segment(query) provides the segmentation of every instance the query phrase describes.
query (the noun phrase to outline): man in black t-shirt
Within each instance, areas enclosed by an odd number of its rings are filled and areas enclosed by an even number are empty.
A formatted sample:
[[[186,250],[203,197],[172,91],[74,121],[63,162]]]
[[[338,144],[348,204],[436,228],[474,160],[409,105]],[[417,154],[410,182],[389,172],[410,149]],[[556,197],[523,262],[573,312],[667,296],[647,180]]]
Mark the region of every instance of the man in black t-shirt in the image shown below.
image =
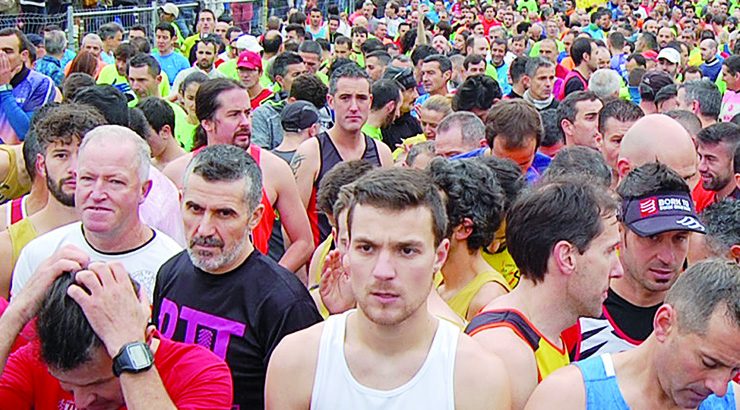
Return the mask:
[[[254,248],[249,234],[260,221],[263,212],[261,175],[257,163],[241,149],[230,145],[214,145],[201,150],[190,162],[184,176],[182,209],[188,247],[164,264],[159,271],[154,293],[153,320],[163,335],[176,341],[198,344],[210,349],[229,364],[234,382],[234,407],[241,409],[262,409],[266,367],[273,349],[284,336],[319,322],[321,318],[308,292],[293,273],[280,266]]]
[[[677,173],[665,165],[654,162],[640,166],[629,173],[620,183],[617,190],[622,199],[619,258],[625,274],[611,281],[601,318],[595,319],[581,318],[579,322],[580,340],[571,347],[571,359],[580,360],[592,356],[628,350],[642,343],[653,332],[653,319],[658,308],[663,304],[666,294],[683,269],[688,252],[690,232],[705,233],[705,228],[697,217],[688,185]]]

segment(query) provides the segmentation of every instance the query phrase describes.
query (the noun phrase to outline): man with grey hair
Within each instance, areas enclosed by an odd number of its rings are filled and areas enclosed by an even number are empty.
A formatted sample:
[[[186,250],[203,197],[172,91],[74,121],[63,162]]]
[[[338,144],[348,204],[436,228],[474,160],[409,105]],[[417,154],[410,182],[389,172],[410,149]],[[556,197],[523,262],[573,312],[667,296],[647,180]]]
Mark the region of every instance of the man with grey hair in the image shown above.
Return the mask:
[[[706,79],[689,81],[679,86],[677,98],[678,108],[692,112],[698,116],[702,124],[702,129],[717,122],[720,113],[722,101],[722,95],[717,86],[712,82]]]
[[[535,57],[528,60],[525,66],[525,73],[530,79],[530,85],[523,95],[523,99],[533,104],[538,111],[542,111],[548,109],[554,109],[558,107],[558,103],[555,99],[553,93],[553,89],[556,76],[556,68],[554,63],[543,57]]]
[[[100,26],[98,33],[103,44],[103,51],[101,55],[102,60],[107,64],[115,64],[114,50],[122,43],[124,30],[122,26],[114,21]]]
[[[41,59],[37,60],[35,66],[35,70],[50,77],[54,82],[57,87],[61,87],[64,79],[64,72],[61,61],[64,57],[64,54],[67,47],[67,41],[65,33],[60,30],[52,30],[44,33],[44,41],[46,53]]]
[[[180,246],[165,234],[144,224],[139,217],[139,208],[152,186],[149,178],[150,160],[150,148],[144,140],[128,128],[114,125],[102,125],[87,133],[79,148],[77,164],[74,201],[80,221],[56,229],[28,243],[20,255],[13,274],[11,294],[16,296],[28,282],[41,263],[50,253],[64,245],[72,245],[80,249],[94,261],[121,263],[131,275],[143,288],[151,302],[157,270],[166,261],[181,250]]]
[[[240,148],[232,145],[215,145],[204,148],[193,157],[185,170],[181,204],[188,247],[162,266],[157,277],[152,318],[164,336],[175,341],[198,344],[211,350],[229,364],[234,382],[234,406],[243,409],[262,409],[266,368],[271,354],[283,336],[319,322],[321,318],[309,293],[295,275],[255,249],[250,234],[263,216],[261,171],[257,163]]]
[[[475,114],[465,111],[459,111],[449,115],[438,125],[435,142],[435,151],[436,155],[448,158],[475,150],[481,147],[485,140],[485,125]]]
[[[103,61],[101,55],[103,52],[103,42],[99,35],[93,33],[89,33],[84,36],[81,43],[80,50],[89,52],[93,54],[97,58],[101,61]]]
[[[546,378],[530,397],[527,408],[533,410],[558,408],[579,409],[616,408],[663,408],[737,409],[740,404],[740,387],[732,381],[740,364],[740,305],[737,300],[740,293],[740,266],[734,262],[714,259],[697,263],[682,274],[668,292],[665,301],[657,310],[653,319],[654,331],[641,345],[627,352],[592,357],[561,369]]]
[[[589,84],[588,89],[596,94],[600,99],[614,98],[618,97],[621,84],[621,80],[619,75],[616,71],[606,68],[608,69],[600,69],[594,72],[589,79]]]
[[[702,236],[692,237],[689,250],[689,264],[706,258],[715,257],[726,258],[740,263],[740,201],[728,199],[709,205],[699,216],[706,228],[706,235]]]

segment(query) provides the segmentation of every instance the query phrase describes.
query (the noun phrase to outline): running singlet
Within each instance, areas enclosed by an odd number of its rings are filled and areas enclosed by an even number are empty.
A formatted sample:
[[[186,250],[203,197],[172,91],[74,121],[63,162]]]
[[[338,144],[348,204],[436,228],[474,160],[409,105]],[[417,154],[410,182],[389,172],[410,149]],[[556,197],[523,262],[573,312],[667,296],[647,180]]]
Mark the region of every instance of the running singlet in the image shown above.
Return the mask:
[[[322,132],[317,137],[319,143],[320,157],[320,162],[319,172],[315,181],[311,195],[307,211],[314,237],[314,244],[315,246],[322,242],[328,236],[331,231],[331,227],[328,220],[325,215],[319,214],[316,205],[316,199],[319,186],[322,179],[333,167],[340,163],[346,161],[341,156],[332,141],[328,133]],[[365,149],[360,159],[364,160],[375,166],[381,166],[380,158],[375,141],[363,133]]]
[[[484,285],[491,282],[497,283],[510,292],[510,288],[508,284],[501,274],[492,270],[478,274],[474,279],[469,282],[459,291],[446,302],[454,312],[463,318],[467,318],[471,303],[475,297]]]
[[[26,211],[26,195],[12,200],[10,204],[7,208],[6,215],[6,228],[26,218],[28,215]]]
[[[556,370],[569,364],[569,358],[565,348],[560,348],[545,338],[523,314],[513,309],[483,311],[472,319],[465,331],[468,335],[473,336],[481,331],[499,327],[506,327],[513,331],[516,335],[528,344],[533,351],[537,365],[539,382]],[[560,339],[561,346],[565,346]]]
[[[625,401],[619,388],[611,354],[606,354],[597,357],[593,357],[575,364],[581,372],[584,381],[586,396],[586,410],[630,410],[629,406]],[[735,393],[731,382],[726,394],[722,398],[711,394],[699,405],[698,410],[736,410],[735,399]]]
[[[4,152],[8,157],[8,172],[4,180],[0,182],[0,204],[4,203],[10,200],[15,199],[29,192],[31,183],[25,172],[19,174],[18,170],[22,163],[23,159],[18,156],[13,148],[9,146],[0,144],[0,152]]]
[[[29,242],[37,237],[38,233],[29,219],[24,219],[14,224],[8,226],[7,230],[10,238],[12,250],[12,260],[13,266],[17,262],[21,251]]]
[[[454,369],[457,346],[460,330],[452,324],[438,319],[438,327],[424,363],[412,378],[404,384],[390,390],[378,390],[360,384],[353,376],[346,361],[345,350],[345,338],[347,317],[357,312],[353,309],[342,314],[330,316],[324,324],[320,341],[317,364],[312,393],[310,409],[314,410],[335,409],[373,410],[430,409],[454,409]]]

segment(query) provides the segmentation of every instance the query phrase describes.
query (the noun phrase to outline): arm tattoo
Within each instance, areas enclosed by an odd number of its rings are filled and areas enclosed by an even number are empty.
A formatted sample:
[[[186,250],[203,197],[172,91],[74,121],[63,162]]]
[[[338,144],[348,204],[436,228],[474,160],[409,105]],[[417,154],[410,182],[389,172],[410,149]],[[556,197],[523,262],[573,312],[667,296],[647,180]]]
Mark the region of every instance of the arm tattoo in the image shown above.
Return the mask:
[[[306,158],[305,155],[300,154],[296,154],[292,159],[290,165],[292,172],[294,176],[296,175],[300,167]]]

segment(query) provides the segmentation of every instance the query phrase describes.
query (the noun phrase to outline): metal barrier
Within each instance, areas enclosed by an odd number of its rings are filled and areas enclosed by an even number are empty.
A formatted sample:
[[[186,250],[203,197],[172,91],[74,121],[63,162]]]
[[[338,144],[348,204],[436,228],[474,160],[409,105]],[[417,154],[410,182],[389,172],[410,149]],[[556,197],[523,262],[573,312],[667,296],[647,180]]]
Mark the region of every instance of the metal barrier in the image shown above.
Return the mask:
[[[153,1],[146,6],[107,6],[92,8],[82,8],[81,4],[67,5],[66,13],[50,14],[0,14],[0,28],[9,27],[17,27],[28,33],[39,33],[45,25],[57,25],[66,31],[70,48],[77,49],[84,34],[97,31],[102,24],[116,21],[127,30],[136,25],[141,25],[147,28],[149,37],[153,39],[156,26],[159,22],[158,9],[162,2]],[[190,35],[194,27],[196,12],[201,8],[209,8],[219,16],[225,12],[232,16],[233,24],[242,28],[245,32],[255,35],[262,35],[268,16],[277,16],[283,19],[294,5],[303,6],[306,0],[205,0],[198,2],[191,0],[169,0],[177,4],[180,14],[176,22],[184,37]],[[361,0],[319,0],[318,5],[327,19],[330,6],[337,6],[339,10],[347,10],[355,2]]]

